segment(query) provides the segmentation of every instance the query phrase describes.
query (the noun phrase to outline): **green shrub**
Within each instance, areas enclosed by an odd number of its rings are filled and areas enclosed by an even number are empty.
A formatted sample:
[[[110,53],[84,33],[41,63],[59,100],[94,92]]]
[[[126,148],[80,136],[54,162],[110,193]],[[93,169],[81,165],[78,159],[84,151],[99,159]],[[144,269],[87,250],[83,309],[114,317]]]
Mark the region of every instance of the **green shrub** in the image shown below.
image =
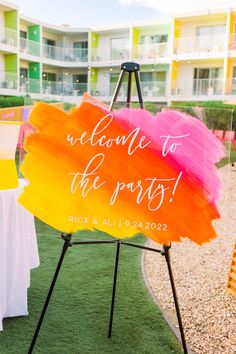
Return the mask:
[[[0,96],[0,108],[16,107],[21,106],[28,105],[32,105],[32,104],[34,100],[31,98],[27,96],[24,97],[20,96]]]
[[[190,114],[196,116],[195,111],[190,107],[197,107],[195,106],[203,107],[202,116],[203,120],[210,129],[231,130],[231,117],[232,119],[232,129],[236,131],[236,105],[228,105],[221,101],[208,101],[200,102],[189,101],[185,102],[172,102],[171,107],[185,112]]]
[[[71,111],[69,110],[73,107],[76,107],[76,104],[73,104],[66,102],[64,104],[64,110],[67,111]]]

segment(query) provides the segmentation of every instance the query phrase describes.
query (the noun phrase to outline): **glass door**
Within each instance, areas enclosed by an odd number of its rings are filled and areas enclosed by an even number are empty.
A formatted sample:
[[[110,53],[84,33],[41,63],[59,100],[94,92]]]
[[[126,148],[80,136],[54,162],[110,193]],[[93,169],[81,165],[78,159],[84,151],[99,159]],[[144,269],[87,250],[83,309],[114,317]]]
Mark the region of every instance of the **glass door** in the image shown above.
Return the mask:
[[[127,37],[124,37],[120,38],[112,38],[111,41],[111,60],[117,60],[121,61],[128,60],[129,58],[129,38]]]
[[[222,80],[223,70],[222,68],[194,68],[193,93],[197,95],[202,95],[221,94],[223,89],[223,84]]]
[[[80,61],[87,61],[88,57],[88,42],[86,41],[78,41],[73,43],[73,53],[76,59]]]
[[[87,91],[87,83],[88,81],[87,74],[73,74],[73,95],[83,95],[83,93]]]

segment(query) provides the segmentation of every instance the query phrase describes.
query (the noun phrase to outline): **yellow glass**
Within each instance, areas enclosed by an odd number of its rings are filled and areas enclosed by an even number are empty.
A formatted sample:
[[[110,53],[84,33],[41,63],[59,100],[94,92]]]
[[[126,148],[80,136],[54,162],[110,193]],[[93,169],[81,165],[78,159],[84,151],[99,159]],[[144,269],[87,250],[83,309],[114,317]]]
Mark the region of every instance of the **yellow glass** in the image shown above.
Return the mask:
[[[20,128],[22,123],[20,122],[0,121],[0,190],[17,188],[19,186],[18,182],[18,178],[16,166],[15,161],[15,155],[16,149]]]

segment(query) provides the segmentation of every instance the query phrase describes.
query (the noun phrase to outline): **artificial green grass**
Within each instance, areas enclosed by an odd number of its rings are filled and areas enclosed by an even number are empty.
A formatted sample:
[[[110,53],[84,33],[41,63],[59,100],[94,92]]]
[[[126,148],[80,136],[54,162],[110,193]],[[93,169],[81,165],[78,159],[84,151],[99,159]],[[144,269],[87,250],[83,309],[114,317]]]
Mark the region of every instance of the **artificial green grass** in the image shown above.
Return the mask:
[[[82,245],[69,248],[53,295],[34,350],[34,354],[132,354],[158,354],[181,353],[181,348],[151,297],[144,283],[141,271],[141,250],[121,246],[120,262],[117,287],[117,295],[115,307],[112,339],[107,338],[109,319],[115,255],[115,244],[106,245]],[[0,354],[26,354],[38,320],[42,306],[60,254],[63,242],[59,237],[59,233],[39,221],[36,220],[41,266],[31,272],[31,286],[28,293],[29,311],[29,316],[4,320],[4,330],[0,334]],[[109,236],[99,232],[84,231],[73,237],[100,239],[109,239]],[[144,243],[145,239],[140,235],[131,240],[135,242]]]
[[[235,145],[232,146],[229,153],[229,150],[226,144],[226,147],[227,155],[230,155],[222,159],[217,165],[218,168],[219,166],[219,168],[224,166],[228,164],[229,163],[236,162],[236,149]]]

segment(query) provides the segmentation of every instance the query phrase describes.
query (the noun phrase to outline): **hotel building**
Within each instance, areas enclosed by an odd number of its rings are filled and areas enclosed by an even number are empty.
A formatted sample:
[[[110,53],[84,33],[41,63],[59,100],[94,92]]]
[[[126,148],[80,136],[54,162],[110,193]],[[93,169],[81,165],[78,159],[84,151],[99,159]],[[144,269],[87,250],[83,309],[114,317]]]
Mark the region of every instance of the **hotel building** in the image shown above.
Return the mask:
[[[29,95],[34,98],[52,99],[75,103],[79,103],[85,90],[103,101],[110,101],[118,78],[121,63],[127,61],[137,61],[141,66],[140,77],[144,101],[166,103],[173,101],[194,100],[221,100],[232,99],[236,92],[236,9],[220,9],[176,16],[169,20],[157,19],[152,22],[139,23],[87,28],[72,28],[68,26],[56,26],[43,23],[20,14],[18,7],[0,0],[0,95]],[[126,83],[124,83],[118,100],[124,100],[126,96]],[[137,100],[137,94],[134,87],[132,91],[133,100]]]

